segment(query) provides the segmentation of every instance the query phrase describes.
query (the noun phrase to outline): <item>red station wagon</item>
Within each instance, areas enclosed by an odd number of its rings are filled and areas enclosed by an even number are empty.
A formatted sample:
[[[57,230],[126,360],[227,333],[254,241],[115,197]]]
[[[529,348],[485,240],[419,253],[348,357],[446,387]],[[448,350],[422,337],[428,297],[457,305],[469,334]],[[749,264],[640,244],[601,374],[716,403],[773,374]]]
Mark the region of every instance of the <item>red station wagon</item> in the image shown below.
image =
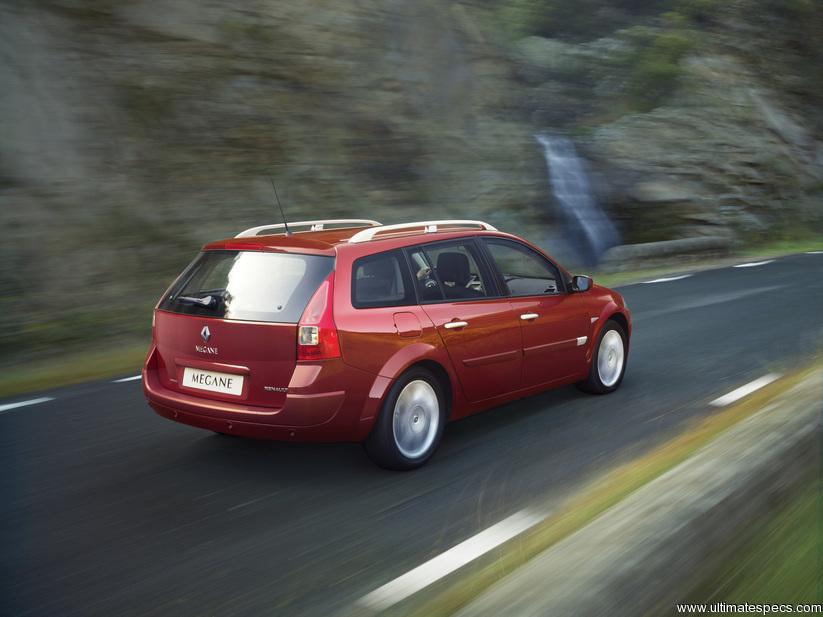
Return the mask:
[[[621,296],[583,276],[573,276],[531,244],[480,221],[434,221],[385,226],[369,220],[331,220],[256,227],[231,238],[208,244],[163,296],[154,312],[152,341],[143,372],[144,391],[150,405],[163,417],[218,433],[276,440],[362,442],[373,461],[387,468],[410,469],[424,464],[436,449],[446,422],[571,382],[592,393],[612,393],[621,383],[626,365],[632,319]]]

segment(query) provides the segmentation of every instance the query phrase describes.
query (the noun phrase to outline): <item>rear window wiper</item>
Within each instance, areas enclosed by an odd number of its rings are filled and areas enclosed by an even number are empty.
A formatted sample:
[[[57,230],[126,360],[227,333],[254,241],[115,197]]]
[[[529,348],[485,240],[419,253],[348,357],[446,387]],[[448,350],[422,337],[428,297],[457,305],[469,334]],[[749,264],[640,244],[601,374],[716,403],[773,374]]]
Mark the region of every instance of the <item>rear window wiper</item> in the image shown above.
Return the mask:
[[[207,308],[212,307],[215,303],[215,299],[213,296],[209,295],[201,298],[189,296],[179,296],[174,299],[180,302],[197,305]]]

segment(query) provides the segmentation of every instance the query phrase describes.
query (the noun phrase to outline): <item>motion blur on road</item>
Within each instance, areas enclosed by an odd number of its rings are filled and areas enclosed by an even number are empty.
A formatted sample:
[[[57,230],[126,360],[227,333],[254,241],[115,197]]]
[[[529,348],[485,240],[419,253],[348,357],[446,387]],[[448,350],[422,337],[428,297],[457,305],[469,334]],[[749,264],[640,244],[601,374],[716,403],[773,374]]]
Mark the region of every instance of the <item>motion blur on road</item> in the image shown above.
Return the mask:
[[[0,615],[363,615],[376,609],[362,599],[520,512],[551,512],[601,474],[670,440],[776,376],[789,375],[816,360],[823,341],[823,11],[820,0],[431,0],[418,2],[351,0],[229,2],[224,0],[0,0],[0,466]],[[290,220],[367,216],[388,224],[437,218],[481,219],[536,243],[575,273],[587,273],[624,294],[635,320],[626,381],[615,395],[594,398],[567,387],[451,424],[432,463],[411,474],[390,473],[373,467],[357,444],[311,445],[234,440],[165,421],[146,407],[137,373],[150,336],[151,309],[164,289],[205,243],[256,225],[279,222],[270,178]],[[410,596],[432,591],[423,584],[383,606],[402,614]],[[451,571],[433,575],[434,587],[448,585]]]

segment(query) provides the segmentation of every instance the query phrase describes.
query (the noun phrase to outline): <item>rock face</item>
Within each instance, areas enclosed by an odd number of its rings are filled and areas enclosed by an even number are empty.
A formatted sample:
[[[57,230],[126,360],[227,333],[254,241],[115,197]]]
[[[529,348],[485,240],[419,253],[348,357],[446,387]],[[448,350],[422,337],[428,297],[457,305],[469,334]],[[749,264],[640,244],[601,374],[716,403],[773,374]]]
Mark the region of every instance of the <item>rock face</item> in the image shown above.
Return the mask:
[[[649,20],[646,26],[619,30],[605,38],[575,44],[532,36],[518,41],[513,56],[528,104],[537,120],[566,128],[575,134],[595,170],[599,197],[620,225],[626,243],[643,243],[697,237],[728,237],[739,243],[769,240],[821,228],[823,117],[820,111],[823,67],[804,56],[810,45],[782,12],[742,0],[717,9],[708,25],[667,27],[662,21]],[[810,33],[821,33],[820,16],[811,17]],[[658,83],[668,84],[663,96],[652,87]]]
[[[203,242],[279,218],[272,204],[268,175],[273,175],[290,218],[369,216],[388,222],[431,217],[482,218],[564,254],[542,156],[534,135],[544,131],[569,134],[587,160],[598,199],[616,221],[625,242],[646,242],[705,236],[750,240],[816,225],[819,230],[823,128],[813,77],[796,69],[808,53],[774,36],[790,27],[731,7],[708,26],[689,26],[688,36],[668,31],[659,15],[644,12],[637,27],[568,40],[548,39],[526,31],[510,40],[501,7],[478,0],[421,2],[349,0],[227,2],[220,0],[39,0],[27,3],[0,0],[0,136],[0,222],[8,235],[0,246],[1,312],[0,353],[9,358],[24,346],[84,343],[100,337],[144,333],[148,307]]]
[[[211,0],[139,0],[132,2],[45,0],[36,3],[0,2],[0,35],[5,43],[0,72],[0,224],[11,232],[0,248],[0,278],[7,281],[0,308],[9,317],[0,328],[0,350],[12,355],[22,342],[80,341],[145,329],[146,318],[137,321],[203,243],[261,223],[278,221],[268,177],[273,175],[288,215],[294,219],[369,216],[388,223],[435,217],[482,218],[518,231],[547,224],[546,211],[536,206],[547,198],[546,182],[531,126],[513,113],[516,85],[510,76],[512,68],[470,10],[450,3],[260,1],[251,6]]]
[[[716,234],[720,230],[730,230],[741,240],[765,236],[772,230],[777,230],[785,216],[795,216],[796,226],[815,225],[819,217],[819,184],[823,170],[816,161],[816,139],[791,112],[780,108],[779,98],[733,58],[693,57],[686,64],[680,91],[665,105],[645,114],[631,114],[596,129],[591,139],[591,149],[604,173],[614,178],[613,187],[626,181],[625,193],[612,196],[624,222],[633,221],[633,237],[643,240],[658,240],[660,230],[655,221],[667,218],[671,236]]]

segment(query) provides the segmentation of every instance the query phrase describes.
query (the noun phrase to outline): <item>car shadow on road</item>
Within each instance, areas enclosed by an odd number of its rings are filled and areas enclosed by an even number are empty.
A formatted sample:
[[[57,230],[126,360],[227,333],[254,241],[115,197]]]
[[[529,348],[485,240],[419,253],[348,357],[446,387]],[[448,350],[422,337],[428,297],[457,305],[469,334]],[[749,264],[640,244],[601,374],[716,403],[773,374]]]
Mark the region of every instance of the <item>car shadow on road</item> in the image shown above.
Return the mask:
[[[380,469],[370,461],[360,445],[355,443],[293,443],[248,439],[219,435],[209,435],[191,442],[185,450],[187,464],[192,464],[197,471],[220,476],[235,475],[244,482],[257,481],[285,486],[311,483],[332,486],[344,479],[350,483],[354,477],[368,484],[408,475],[437,473],[457,459],[470,457],[472,466],[482,469],[485,459],[482,455],[482,445],[489,444],[495,451],[503,441],[506,445],[516,443],[523,431],[532,429],[536,420],[542,430],[566,423],[571,419],[576,401],[584,396],[572,386],[549,392],[511,403],[448,424],[439,450],[427,466],[410,474]]]

